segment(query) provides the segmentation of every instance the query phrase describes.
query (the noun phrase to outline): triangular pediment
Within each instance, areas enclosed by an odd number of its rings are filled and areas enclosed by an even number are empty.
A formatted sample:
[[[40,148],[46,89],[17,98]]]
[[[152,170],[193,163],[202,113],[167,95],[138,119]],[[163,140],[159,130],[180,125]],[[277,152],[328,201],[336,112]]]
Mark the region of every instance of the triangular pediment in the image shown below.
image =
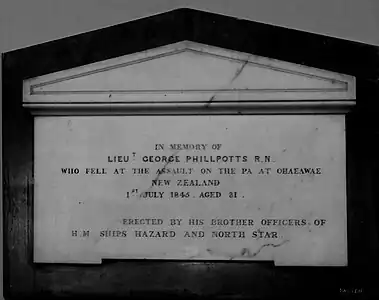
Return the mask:
[[[165,46],[87,65],[34,78],[26,81],[24,87],[24,103],[31,103],[120,103],[162,103],[179,102],[184,103],[250,101],[324,100],[343,99],[355,99],[354,77],[254,55],[187,41]]]
[[[186,44],[180,43],[171,47],[165,47],[159,51],[148,51],[143,55],[124,57],[105,63],[95,64],[90,67],[73,70],[64,76],[32,86],[32,93],[44,93],[65,91],[70,92],[89,92],[106,91],[121,92],[168,91],[172,90],[197,91],[224,89],[249,90],[346,90],[348,84],[344,80],[321,76],[326,74],[312,74],[305,68],[290,66],[280,62],[249,55],[245,55],[202,45]]]

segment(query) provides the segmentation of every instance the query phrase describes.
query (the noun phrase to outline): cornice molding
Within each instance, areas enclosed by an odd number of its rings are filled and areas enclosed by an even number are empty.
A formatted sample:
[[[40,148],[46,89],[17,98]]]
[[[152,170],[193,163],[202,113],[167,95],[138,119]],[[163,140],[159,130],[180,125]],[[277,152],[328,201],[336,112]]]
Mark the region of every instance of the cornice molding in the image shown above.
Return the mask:
[[[126,113],[129,107],[131,111],[140,110],[149,107],[150,109],[177,108],[199,109],[201,105],[205,107],[224,108],[226,104],[237,109],[252,109],[260,111],[281,111],[296,108],[296,102],[303,102],[297,106],[301,112],[306,104],[310,107],[323,107],[327,110],[338,105],[343,109],[351,106],[355,99],[355,78],[351,76],[304,66],[254,55],[187,41],[180,42],[95,63],[30,79],[24,81],[24,106],[34,111],[52,112],[65,107],[64,111],[83,111],[87,107],[89,112],[95,112],[102,108],[111,107],[112,114],[116,110]]]

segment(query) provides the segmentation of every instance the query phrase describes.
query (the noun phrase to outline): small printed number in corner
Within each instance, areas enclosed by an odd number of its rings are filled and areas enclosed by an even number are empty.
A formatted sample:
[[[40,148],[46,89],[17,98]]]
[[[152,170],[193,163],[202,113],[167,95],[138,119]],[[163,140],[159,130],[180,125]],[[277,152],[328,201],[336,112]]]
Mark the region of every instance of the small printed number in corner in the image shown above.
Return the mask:
[[[363,292],[363,288],[340,288],[339,291],[340,293],[345,294],[362,294]]]

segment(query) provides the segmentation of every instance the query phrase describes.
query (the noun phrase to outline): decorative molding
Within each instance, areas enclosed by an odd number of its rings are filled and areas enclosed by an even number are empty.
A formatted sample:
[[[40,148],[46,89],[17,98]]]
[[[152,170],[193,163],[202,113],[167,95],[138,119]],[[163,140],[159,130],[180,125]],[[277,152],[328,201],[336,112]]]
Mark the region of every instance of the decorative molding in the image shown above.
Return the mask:
[[[291,92],[304,93],[327,92],[345,92],[348,88],[324,88],[316,89],[318,88],[300,89],[302,88],[296,89],[291,88],[285,89],[247,89],[219,89],[215,90],[209,89],[198,90],[194,89],[170,90],[101,90],[97,91],[93,90],[84,90],[62,91],[31,91],[31,95],[71,95],[80,94],[85,95],[108,94],[162,94],[172,94],[195,93],[215,93],[219,94],[224,93],[234,93],[237,91],[240,93],[282,93]]]
[[[57,83],[91,75],[125,67],[146,62],[164,57],[170,56],[181,53],[190,52],[202,55],[207,55],[219,58],[220,59],[234,61],[243,65],[246,66],[246,64],[272,70],[279,72],[291,74],[335,83],[339,83],[346,91],[347,87],[347,82],[341,80],[324,77],[306,73],[304,72],[288,70],[283,68],[275,67],[265,64],[254,62],[249,58],[246,60],[238,59],[231,57],[224,56],[205,51],[201,51],[189,48],[188,43],[179,43],[178,47],[186,45],[184,49],[171,51],[142,59],[138,59],[134,61],[130,61],[109,66],[89,71],[55,79],[50,81],[41,82],[30,86],[30,94],[36,94],[40,93],[47,94],[61,91],[45,91],[45,92],[36,90],[36,88],[40,88],[44,86],[51,85]],[[115,90],[114,93],[127,92],[130,90]],[[145,90],[135,90],[131,92],[145,92]],[[97,92],[95,91],[82,91],[85,93]],[[71,91],[74,92],[82,92],[80,91]],[[334,88],[338,90],[342,88]],[[208,48],[212,48],[209,45]]]
[[[208,104],[206,103],[171,103],[173,102],[155,104],[147,103],[99,103],[88,105],[87,103],[65,104],[55,104],[53,105],[44,103],[32,104],[25,104],[24,107],[32,109],[33,115],[54,115],[59,116],[82,115],[180,115],[205,115],[222,114],[235,115],[274,114],[345,114],[355,105],[355,101],[274,101],[262,101],[260,102],[241,102],[237,103],[231,102],[220,102]]]
[[[148,105],[150,110],[160,110],[164,107],[177,109],[186,107],[199,109],[203,107],[225,108],[228,102],[228,108],[263,110],[293,110],[295,102],[306,101],[297,107],[302,111],[306,104],[310,108],[322,106],[326,111],[338,104],[341,108],[348,107],[355,103],[355,77],[253,55],[186,41],[173,44],[104,61],[30,79],[24,81],[24,107],[34,110],[49,112],[56,110],[71,111],[97,111],[101,108],[111,108],[108,112],[116,113],[114,109],[126,114],[130,110],[140,109]]]

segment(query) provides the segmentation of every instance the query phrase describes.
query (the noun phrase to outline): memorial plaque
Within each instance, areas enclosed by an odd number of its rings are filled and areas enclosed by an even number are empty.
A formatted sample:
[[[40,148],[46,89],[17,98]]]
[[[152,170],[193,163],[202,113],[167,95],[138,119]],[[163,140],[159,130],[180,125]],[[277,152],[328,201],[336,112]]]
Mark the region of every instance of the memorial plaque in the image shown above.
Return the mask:
[[[101,263],[103,259],[266,260],[273,261],[278,265],[347,265],[345,153],[345,120],[343,115],[227,115],[193,116],[115,116],[35,117],[35,199],[34,262],[75,263]]]
[[[377,256],[376,199],[377,158],[373,138],[377,132],[372,99],[378,89],[375,83],[375,47],[185,8],[6,53],[2,56],[4,80],[3,214],[4,222],[4,294],[7,298],[44,297],[150,297],[182,296],[279,298],[311,296],[320,298],[332,295],[372,294],[376,287],[371,277]],[[270,37],[281,36],[274,50]],[[340,55],[347,50],[355,55]]]

